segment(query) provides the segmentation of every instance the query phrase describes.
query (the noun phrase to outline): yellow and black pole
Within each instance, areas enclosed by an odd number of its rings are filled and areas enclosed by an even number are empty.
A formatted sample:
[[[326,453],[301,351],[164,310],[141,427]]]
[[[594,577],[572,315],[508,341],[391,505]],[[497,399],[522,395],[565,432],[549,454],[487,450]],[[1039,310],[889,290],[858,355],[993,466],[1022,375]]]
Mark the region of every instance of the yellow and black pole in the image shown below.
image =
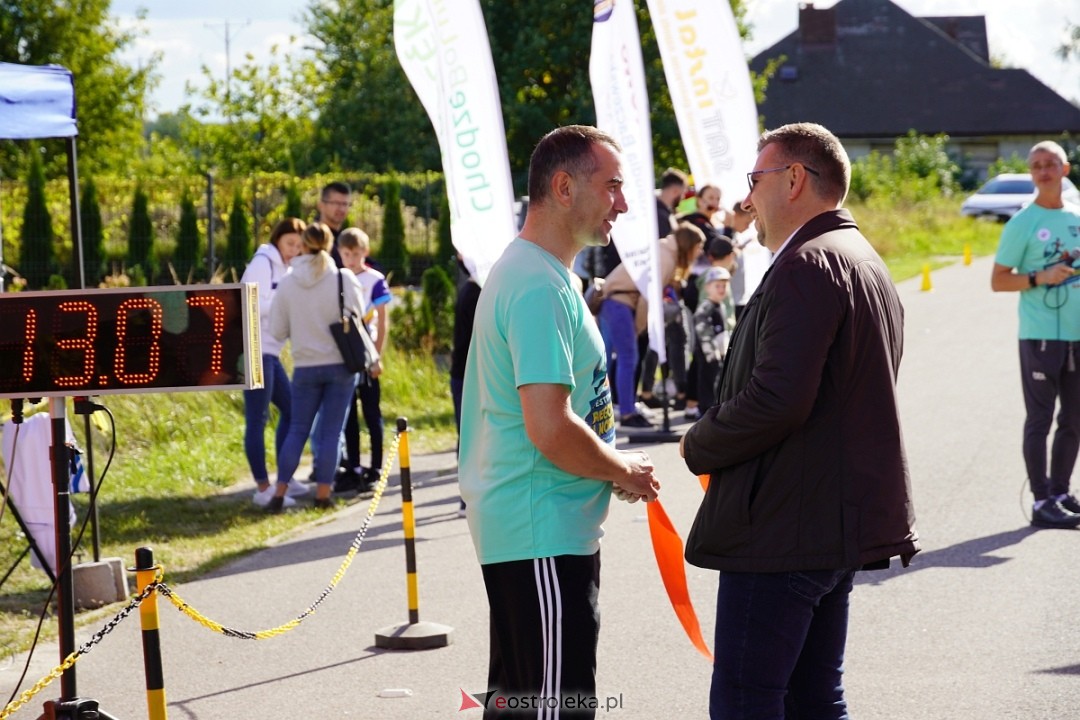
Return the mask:
[[[419,622],[419,602],[415,540],[415,522],[408,437],[407,418],[398,418],[397,424],[402,504],[402,518],[406,559],[406,577],[409,621],[382,629],[377,632],[375,641],[377,647],[397,649],[427,649],[447,646],[452,640],[452,628],[437,623]]]
[[[397,430],[399,434],[399,454],[402,506],[402,519],[405,544],[409,622],[413,624],[419,623],[419,603],[415,545],[415,519],[412,495],[411,470],[407,422],[406,418],[399,418],[397,422]]]
[[[165,720],[167,716],[163,673],[162,668],[157,593],[156,589],[149,593],[140,605],[140,622],[141,626],[148,711],[148,720]],[[136,569],[137,586],[140,592],[155,582],[159,568],[154,563],[152,548],[142,547],[136,550]]]

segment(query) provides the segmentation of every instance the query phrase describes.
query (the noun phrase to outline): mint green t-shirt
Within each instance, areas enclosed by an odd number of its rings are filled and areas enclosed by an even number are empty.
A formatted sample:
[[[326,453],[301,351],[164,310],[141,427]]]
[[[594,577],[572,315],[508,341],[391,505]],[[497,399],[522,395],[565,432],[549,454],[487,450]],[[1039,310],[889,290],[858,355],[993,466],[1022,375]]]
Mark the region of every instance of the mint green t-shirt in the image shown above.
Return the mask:
[[[1013,216],[1004,227],[995,260],[998,264],[1013,268],[1021,274],[1042,270],[1058,261],[1080,246],[1080,207],[1068,204],[1062,209],[1047,209],[1032,203]],[[1080,273],[1060,286],[1031,288],[1020,292],[1019,313],[1019,339],[1080,341]],[[1080,260],[1073,263],[1080,269]]]
[[[518,388],[528,384],[561,384],[571,388],[571,407],[605,442],[614,444],[615,432],[604,345],[596,323],[568,272],[558,259],[533,243],[516,237],[492,269],[478,300],[464,381],[461,420],[459,482],[476,551],[481,564],[564,555],[589,555],[597,552],[611,496],[611,483],[571,475],[557,468],[537,450],[527,437]]]

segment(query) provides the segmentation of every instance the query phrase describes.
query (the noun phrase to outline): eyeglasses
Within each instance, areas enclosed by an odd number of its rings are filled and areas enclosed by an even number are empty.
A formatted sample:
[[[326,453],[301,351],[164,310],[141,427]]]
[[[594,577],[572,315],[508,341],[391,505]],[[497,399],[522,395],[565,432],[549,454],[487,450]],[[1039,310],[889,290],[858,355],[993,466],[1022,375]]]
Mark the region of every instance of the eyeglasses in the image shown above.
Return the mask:
[[[820,176],[819,172],[801,163],[794,163],[785,166],[748,172],[746,175],[750,192],[752,193],[758,181],[755,176],[788,170],[797,164],[803,166],[806,171],[815,176]]]

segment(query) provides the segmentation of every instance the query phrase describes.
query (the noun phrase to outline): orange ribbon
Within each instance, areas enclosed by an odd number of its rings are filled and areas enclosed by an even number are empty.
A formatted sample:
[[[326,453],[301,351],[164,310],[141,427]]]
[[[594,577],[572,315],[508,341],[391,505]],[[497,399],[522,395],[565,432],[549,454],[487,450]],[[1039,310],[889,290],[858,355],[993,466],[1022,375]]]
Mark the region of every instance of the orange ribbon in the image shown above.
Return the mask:
[[[705,642],[696,614],[689,596],[683,556],[683,542],[658,499],[647,504],[650,534],[659,570],[673,608],[676,614],[693,645],[711,662],[712,654]],[[707,485],[708,476],[703,476],[703,486]]]

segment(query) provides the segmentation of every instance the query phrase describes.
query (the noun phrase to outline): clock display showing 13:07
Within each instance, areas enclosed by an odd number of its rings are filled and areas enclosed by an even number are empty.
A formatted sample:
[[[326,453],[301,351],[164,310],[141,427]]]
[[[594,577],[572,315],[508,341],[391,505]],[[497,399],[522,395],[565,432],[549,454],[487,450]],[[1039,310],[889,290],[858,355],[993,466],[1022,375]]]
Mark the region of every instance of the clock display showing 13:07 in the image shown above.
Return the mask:
[[[19,398],[262,387],[262,375],[256,285],[244,284],[8,293],[0,294],[0,397]]]

